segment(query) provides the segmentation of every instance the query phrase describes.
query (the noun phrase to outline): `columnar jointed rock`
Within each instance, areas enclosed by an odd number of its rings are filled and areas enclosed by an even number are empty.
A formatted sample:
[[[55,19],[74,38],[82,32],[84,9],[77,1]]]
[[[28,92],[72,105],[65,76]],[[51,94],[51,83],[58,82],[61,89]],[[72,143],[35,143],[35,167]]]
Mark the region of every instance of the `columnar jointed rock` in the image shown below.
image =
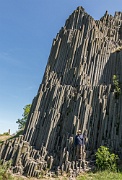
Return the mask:
[[[13,140],[4,142],[0,147],[0,156],[4,161],[13,159],[13,171],[22,173],[31,176],[38,176],[41,172],[45,173],[46,169],[57,172],[57,174],[63,173],[63,171],[70,172],[71,176],[75,175],[81,171],[81,167],[85,167],[84,160],[82,163],[75,161],[74,137],[78,129],[82,130],[86,137],[86,159],[101,145],[106,145],[112,148],[122,158],[122,108],[122,95],[116,96],[115,88],[113,82],[113,75],[116,75],[120,84],[122,83],[122,53],[121,49],[122,45],[122,12],[116,12],[114,17],[110,15],[106,12],[104,16],[99,21],[95,21],[92,17],[87,14],[82,7],[78,7],[70,16],[66,22],[65,26],[59,32],[53,42],[51,51],[43,79],[36,96],[33,101],[32,106],[23,136],[20,137]]]

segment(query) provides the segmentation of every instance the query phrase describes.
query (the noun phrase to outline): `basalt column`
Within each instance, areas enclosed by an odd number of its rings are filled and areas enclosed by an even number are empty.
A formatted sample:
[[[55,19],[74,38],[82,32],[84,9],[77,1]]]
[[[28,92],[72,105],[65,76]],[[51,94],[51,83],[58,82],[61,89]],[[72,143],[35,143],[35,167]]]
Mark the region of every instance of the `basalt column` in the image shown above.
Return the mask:
[[[78,7],[69,17],[66,22],[64,27],[62,27],[53,42],[45,72],[37,94],[33,101],[30,114],[24,131],[24,134],[17,139],[5,142],[0,147],[0,154],[2,159],[5,160],[14,159],[13,166],[15,167],[14,172],[21,171],[22,174],[26,174],[30,176],[37,176],[42,170],[47,169],[55,170],[57,173],[65,171],[71,173],[81,167],[75,160],[75,155],[74,138],[79,128],[86,137],[86,146],[85,151],[86,155],[86,159],[90,158],[92,153],[94,153],[100,145],[105,145],[109,147],[118,154],[122,159],[122,97],[121,93],[122,73],[122,12],[116,12],[114,16],[109,15],[107,11],[104,16],[96,22],[91,16],[86,13],[82,7]],[[116,87],[113,81],[113,77],[115,77],[119,84],[120,92],[117,92]]]

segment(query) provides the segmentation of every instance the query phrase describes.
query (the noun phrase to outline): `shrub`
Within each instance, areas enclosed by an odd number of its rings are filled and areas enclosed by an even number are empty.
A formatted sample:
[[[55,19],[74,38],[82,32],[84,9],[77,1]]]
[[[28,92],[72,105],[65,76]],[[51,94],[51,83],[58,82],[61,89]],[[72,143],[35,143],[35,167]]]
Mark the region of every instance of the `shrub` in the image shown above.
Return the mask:
[[[0,180],[9,180],[7,179],[12,180],[13,180],[13,178],[9,172],[8,173],[8,169],[9,169],[11,165],[11,161],[6,162],[3,164],[1,160],[0,162]]]
[[[113,154],[115,153],[110,153],[109,148],[105,147],[106,146],[102,146],[99,148],[98,149],[95,155],[96,157],[96,165],[98,170],[107,170],[116,171],[117,169],[117,163],[118,155]]]

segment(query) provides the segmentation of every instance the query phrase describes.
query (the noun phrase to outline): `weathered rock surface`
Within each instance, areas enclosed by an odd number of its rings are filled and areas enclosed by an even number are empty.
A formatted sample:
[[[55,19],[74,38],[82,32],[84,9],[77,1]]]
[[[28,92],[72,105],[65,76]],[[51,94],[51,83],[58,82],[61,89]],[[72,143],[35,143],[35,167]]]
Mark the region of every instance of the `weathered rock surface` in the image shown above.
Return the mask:
[[[13,164],[12,168],[15,173],[19,172],[22,174],[30,176],[38,176],[39,174],[46,173],[49,177],[53,171],[60,175],[64,171],[69,172],[71,176],[75,176],[86,167],[86,162],[79,162],[75,161],[75,157],[74,138],[78,129],[82,130],[86,137],[86,146],[85,150],[86,156],[86,160],[89,159],[100,145],[105,145],[109,147],[122,158],[122,95],[115,92],[115,87],[113,83],[113,75],[116,75],[121,87],[122,79],[122,53],[121,49],[122,45],[122,12],[116,12],[114,17],[110,15],[106,12],[104,16],[99,20],[95,21],[91,16],[86,13],[82,7],[78,7],[69,17],[66,22],[64,27],[62,27],[53,42],[45,73],[37,94],[33,101],[32,106],[23,136],[9,141],[5,141],[4,144],[0,145],[0,156],[4,161],[13,160]]]

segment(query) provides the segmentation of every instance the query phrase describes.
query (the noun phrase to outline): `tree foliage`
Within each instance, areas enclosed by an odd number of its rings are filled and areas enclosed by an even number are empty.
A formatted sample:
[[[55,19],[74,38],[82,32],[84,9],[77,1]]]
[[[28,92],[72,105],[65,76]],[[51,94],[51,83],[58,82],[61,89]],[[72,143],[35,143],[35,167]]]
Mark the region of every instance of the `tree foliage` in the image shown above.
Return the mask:
[[[23,109],[24,111],[24,113],[22,114],[22,118],[17,120],[16,122],[18,125],[18,129],[24,129],[25,125],[27,121],[30,110],[31,106],[31,104],[26,105]]]
[[[116,171],[117,169],[117,163],[118,155],[114,155],[116,154],[110,152],[109,150],[110,149],[104,146],[100,146],[100,148],[98,148],[98,149],[95,155],[96,155],[96,165],[98,170],[105,170]]]

